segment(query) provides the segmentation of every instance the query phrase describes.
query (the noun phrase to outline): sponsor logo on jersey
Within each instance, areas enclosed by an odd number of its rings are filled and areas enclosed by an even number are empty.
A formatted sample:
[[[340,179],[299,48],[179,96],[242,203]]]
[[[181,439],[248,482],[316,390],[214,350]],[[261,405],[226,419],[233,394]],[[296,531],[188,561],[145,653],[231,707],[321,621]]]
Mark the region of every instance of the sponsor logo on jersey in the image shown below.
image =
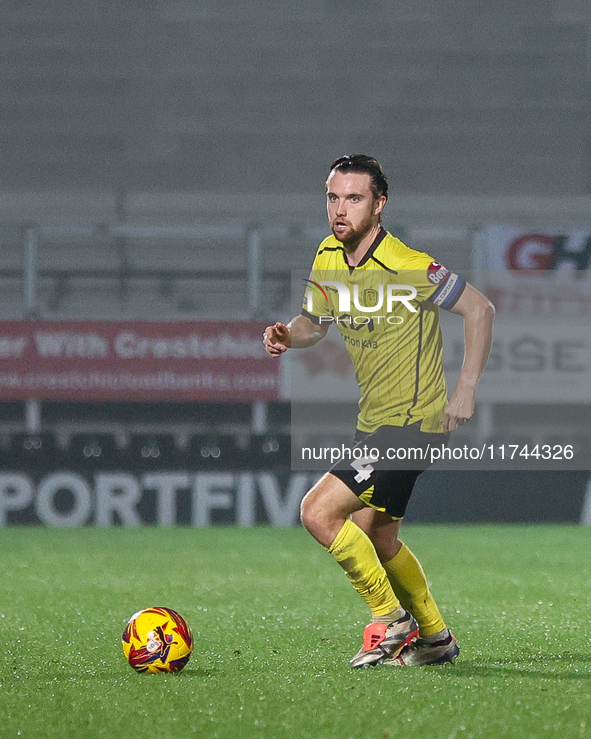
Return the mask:
[[[435,285],[439,285],[449,274],[449,270],[441,264],[437,262],[432,262],[427,269],[427,279]]]
[[[433,261],[429,266],[427,272],[427,277],[430,282],[435,285],[439,285],[450,273],[450,272],[447,268],[440,264]]]

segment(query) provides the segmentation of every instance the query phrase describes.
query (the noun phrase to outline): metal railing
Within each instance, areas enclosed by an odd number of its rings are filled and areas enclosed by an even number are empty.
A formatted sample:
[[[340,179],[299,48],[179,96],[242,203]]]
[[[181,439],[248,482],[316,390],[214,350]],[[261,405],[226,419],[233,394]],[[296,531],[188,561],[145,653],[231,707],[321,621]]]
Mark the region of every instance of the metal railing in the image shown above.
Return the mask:
[[[154,269],[132,268],[125,266],[118,270],[81,270],[72,265],[66,265],[62,268],[49,270],[39,270],[39,244],[44,237],[85,239],[96,237],[118,239],[155,239],[188,240],[221,239],[243,244],[245,255],[245,268],[243,276],[246,288],[246,303],[236,317],[245,320],[260,316],[263,304],[263,281],[266,276],[276,278],[289,273],[289,267],[285,270],[265,270],[262,243],[266,239],[286,239],[294,232],[290,226],[222,225],[176,226],[157,226],[114,224],[65,224],[52,226],[30,225],[23,228],[23,311],[25,316],[43,317],[43,312],[39,299],[39,276],[56,278],[60,276],[148,278],[168,277],[172,279],[211,278],[227,278],[236,277],[236,271],[217,269],[201,269],[197,270],[172,268]],[[304,238],[319,241],[326,235],[326,228],[303,227],[298,229],[298,234]],[[19,270],[4,270],[0,270],[0,275],[18,277]]]
[[[95,223],[91,224],[73,224],[49,225],[29,224],[18,227],[22,234],[22,269],[0,269],[0,276],[22,280],[23,318],[43,318],[48,316],[39,298],[39,282],[44,278],[97,277],[117,280],[169,278],[173,280],[202,278],[211,279],[242,279],[245,284],[246,302],[233,318],[237,320],[250,320],[261,317],[264,303],[263,290],[265,278],[286,278],[289,283],[289,267],[283,270],[267,270],[264,265],[263,242],[269,239],[286,239],[295,232],[291,226],[267,226],[226,224],[218,225],[176,226],[134,225],[115,223]],[[74,264],[65,264],[52,269],[40,268],[40,244],[44,238],[87,239],[97,238],[118,240],[133,239],[202,240],[212,239],[231,241],[244,249],[245,271],[214,269],[179,269],[174,266],[158,269],[135,267],[123,264],[117,269],[81,269]],[[41,403],[34,397],[25,402],[25,427],[31,434],[41,430]],[[258,402],[252,405],[252,430],[256,433],[264,433],[268,427],[266,403]],[[326,228],[298,227],[298,236],[319,242],[326,234]],[[211,316],[200,316],[207,319],[217,317],[214,311]]]

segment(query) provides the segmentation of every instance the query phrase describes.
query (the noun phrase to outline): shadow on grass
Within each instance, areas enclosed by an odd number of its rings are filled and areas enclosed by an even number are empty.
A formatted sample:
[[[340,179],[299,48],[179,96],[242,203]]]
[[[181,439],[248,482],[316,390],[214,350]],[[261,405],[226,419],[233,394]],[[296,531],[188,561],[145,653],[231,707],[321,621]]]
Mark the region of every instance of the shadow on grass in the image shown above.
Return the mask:
[[[213,677],[220,672],[214,668],[202,668],[196,665],[185,667],[182,671],[178,672],[141,673],[136,673],[148,679],[171,678],[174,680],[182,680],[188,677],[201,678],[208,678]]]
[[[130,669],[99,669],[75,673],[71,671],[60,670],[55,672],[48,670],[38,670],[34,671],[13,669],[0,676],[0,681],[7,683],[23,680],[42,680],[49,683],[66,684],[105,682],[140,679],[141,680],[157,680],[170,677],[174,680],[182,680],[188,678],[209,678],[214,677],[220,672],[214,668],[202,668],[196,665],[184,668],[181,672],[140,673]]]
[[[506,659],[498,660],[491,664],[484,664],[464,659],[454,664],[453,674],[464,677],[525,677],[538,679],[543,678],[551,680],[591,680],[591,672],[588,671],[589,655],[566,653],[561,656],[555,655],[543,656],[539,655],[533,656],[528,662],[538,662],[539,666],[532,665],[522,666],[515,660]],[[554,662],[557,666],[553,667]]]

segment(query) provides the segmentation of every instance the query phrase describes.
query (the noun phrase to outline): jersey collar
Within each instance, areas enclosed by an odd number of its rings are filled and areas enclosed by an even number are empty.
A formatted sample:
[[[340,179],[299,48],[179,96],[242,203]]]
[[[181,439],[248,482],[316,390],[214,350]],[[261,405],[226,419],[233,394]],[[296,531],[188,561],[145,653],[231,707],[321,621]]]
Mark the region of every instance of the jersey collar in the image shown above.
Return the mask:
[[[380,244],[383,240],[387,234],[386,230],[381,226],[380,229],[373,242],[370,246],[367,251],[362,258],[358,265],[353,267],[348,264],[346,252],[343,249],[343,257],[348,267],[351,271],[366,264],[373,255]]]

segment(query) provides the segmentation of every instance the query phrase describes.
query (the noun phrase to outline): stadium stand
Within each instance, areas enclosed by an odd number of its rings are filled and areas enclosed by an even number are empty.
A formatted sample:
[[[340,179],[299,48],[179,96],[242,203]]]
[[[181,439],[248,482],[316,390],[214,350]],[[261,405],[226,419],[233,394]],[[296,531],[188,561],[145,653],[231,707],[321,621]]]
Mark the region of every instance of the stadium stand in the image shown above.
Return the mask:
[[[289,318],[289,270],[305,270],[326,228],[321,186],[329,160],[347,151],[365,150],[379,157],[390,176],[392,196],[385,219],[386,227],[465,274],[472,265],[473,231],[485,223],[566,223],[573,227],[589,228],[588,83],[588,7],[578,0],[542,3],[534,15],[527,0],[489,4],[368,1],[366,5],[319,0],[290,4],[230,0],[206,11],[202,3],[171,0],[127,4],[95,3],[82,14],[77,0],[33,8],[14,2],[3,7],[1,80],[4,93],[2,222],[0,226],[0,319],[28,316],[23,283],[25,230],[38,225],[36,317],[170,320],[244,317],[245,313],[275,320]],[[251,409],[237,404],[158,404],[145,413],[127,404],[83,405],[74,413],[71,404],[47,403],[41,411],[42,428],[55,432],[37,450],[34,444],[46,434],[21,436],[32,445],[26,451],[14,434],[25,429],[24,420],[6,419],[0,425],[6,457],[26,461],[53,448],[56,460],[70,438],[67,459],[88,468],[125,462],[136,441],[124,449],[123,441],[136,434],[172,434],[184,460],[201,469],[226,469],[283,458],[283,436],[291,427],[285,408],[269,408],[269,435],[251,436]],[[228,237],[122,236],[110,228],[123,226],[228,227]],[[342,104],[342,80],[335,76],[333,63],[350,37],[351,18],[356,34],[351,61],[356,71],[348,92],[356,105]],[[256,306],[249,292],[248,235],[258,230],[262,266]],[[318,445],[348,439],[349,421],[341,420],[310,440]],[[562,419],[554,432],[567,439],[585,428],[586,418]],[[519,421],[511,421],[514,437],[530,440]],[[87,227],[88,233],[65,233],[56,226]],[[272,438],[279,440],[279,449],[261,447]]]
[[[531,2],[502,0],[492,5],[459,2],[432,4],[374,0],[365,8],[321,0],[284,4],[226,2],[207,12],[201,3],[169,0],[127,5],[101,3],[82,15],[75,0],[27,11],[18,3],[3,8],[5,60],[0,77],[10,117],[5,135],[4,178],[20,190],[50,189],[164,191],[193,189],[212,192],[313,192],[324,173],[327,151],[339,156],[343,149],[371,148],[405,191],[440,193],[577,193],[587,187],[585,44],[587,3],[545,2],[533,14]],[[332,66],[349,34],[352,19],[356,30],[351,62],[359,76],[351,92],[357,105],[340,105],[341,83]],[[379,54],[381,74],[372,74]],[[211,118],[224,124],[211,127]]]

